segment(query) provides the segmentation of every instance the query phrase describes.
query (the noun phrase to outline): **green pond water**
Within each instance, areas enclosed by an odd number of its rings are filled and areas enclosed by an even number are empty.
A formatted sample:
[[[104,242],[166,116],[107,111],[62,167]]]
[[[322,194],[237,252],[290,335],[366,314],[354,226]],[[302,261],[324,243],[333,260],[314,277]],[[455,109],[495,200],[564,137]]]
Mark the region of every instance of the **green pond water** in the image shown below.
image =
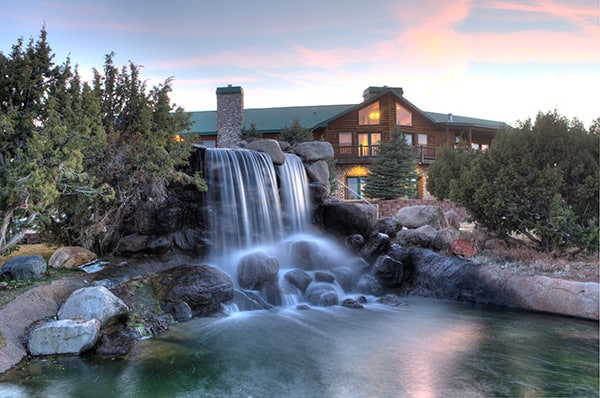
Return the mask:
[[[368,304],[362,310],[338,307],[260,311],[236,313],[224,318],[206,318],[175,325],[165,334],[139,342],[125,359],[68,356],[36,358],[0,377],[0,397],[331,397],[581,397],[598,397],[599,381],[599,339],[597,322],[531,313],[483,309],[457,303],[417,298],[406,298],[399,306]]]

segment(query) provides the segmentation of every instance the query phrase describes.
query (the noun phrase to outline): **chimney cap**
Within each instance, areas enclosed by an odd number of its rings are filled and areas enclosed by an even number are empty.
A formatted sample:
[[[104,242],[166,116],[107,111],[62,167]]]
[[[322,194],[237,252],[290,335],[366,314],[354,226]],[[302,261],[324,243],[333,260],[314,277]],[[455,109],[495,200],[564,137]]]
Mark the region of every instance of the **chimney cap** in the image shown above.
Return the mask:
[[[226,87],[219,87],[215,90],[217,95],[228,94],[243,94],[243,90],[241,86],[233,86],[230,84]]]

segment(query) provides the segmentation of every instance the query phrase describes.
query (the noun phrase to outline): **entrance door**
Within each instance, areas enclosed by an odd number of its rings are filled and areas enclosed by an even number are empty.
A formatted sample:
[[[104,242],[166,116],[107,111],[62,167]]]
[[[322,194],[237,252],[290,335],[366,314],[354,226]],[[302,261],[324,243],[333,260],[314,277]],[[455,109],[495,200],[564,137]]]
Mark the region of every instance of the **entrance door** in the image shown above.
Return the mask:
[[[346,177],[345,199],[350,200],[359,200],[362,194],[362,184],[361,177]]]

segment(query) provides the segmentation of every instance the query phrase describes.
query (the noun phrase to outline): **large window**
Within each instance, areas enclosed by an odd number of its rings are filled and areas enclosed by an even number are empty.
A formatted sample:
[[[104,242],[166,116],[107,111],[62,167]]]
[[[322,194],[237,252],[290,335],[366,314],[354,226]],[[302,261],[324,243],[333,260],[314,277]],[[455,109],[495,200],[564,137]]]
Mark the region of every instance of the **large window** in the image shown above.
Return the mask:
[[[360,110],[359,109],[358,117],[359,121],[359,125],[375,125],[380,124],[380,116],[379,101],[372,104]]]
[[[428,135],[426,134],[418,134],[418,145],[428,145]]]
[[[351,155],[352,153],[352,147],[353,143],[352,138],[352,133],[350,132],[343,132],[338,134],[338,140],[339,150],[341,155]]]
[[[412,126],[412,114],[411,112],[407,110],[398,103],[396,103],[396,125],[405,126]]]
[[[411,133],[402,133],[403,138],[406,142],[408,145],[413,146],[414,144],[413,134]]]
[[[359,156],[364,157],[373,156],[377,156],[379,146],[381,142],[381,133],[359,133],[357,136],[358,140],[359,150]]]

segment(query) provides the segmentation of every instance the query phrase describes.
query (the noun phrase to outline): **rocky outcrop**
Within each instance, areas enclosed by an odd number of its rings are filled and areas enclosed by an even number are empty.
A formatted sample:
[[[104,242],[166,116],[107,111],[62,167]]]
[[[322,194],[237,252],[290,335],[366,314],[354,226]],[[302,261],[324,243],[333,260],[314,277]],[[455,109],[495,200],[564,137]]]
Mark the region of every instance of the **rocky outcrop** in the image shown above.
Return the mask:
[[[330,201],[322,203],[315,213],[315,218],[320,226],[328,233],[341,239],[354,234],[359,234],[363,236],[369,236],[373,230],[377,221],[377,209],[373,206],[363,203],[340,202],[336,201]]]
[[[0,267],[0,279],[15,280],[29,280],[42,278],[45,274],[47,269],[47,263],[41,255],[37,254],[35,255],[30,255],[18,256],[8,260]]]
[[[48,263],[51,268],[75,269],[96,259],[97,259],[97,255],[89,250],[78,246],[64,246],[57,249],[50,258]]]

